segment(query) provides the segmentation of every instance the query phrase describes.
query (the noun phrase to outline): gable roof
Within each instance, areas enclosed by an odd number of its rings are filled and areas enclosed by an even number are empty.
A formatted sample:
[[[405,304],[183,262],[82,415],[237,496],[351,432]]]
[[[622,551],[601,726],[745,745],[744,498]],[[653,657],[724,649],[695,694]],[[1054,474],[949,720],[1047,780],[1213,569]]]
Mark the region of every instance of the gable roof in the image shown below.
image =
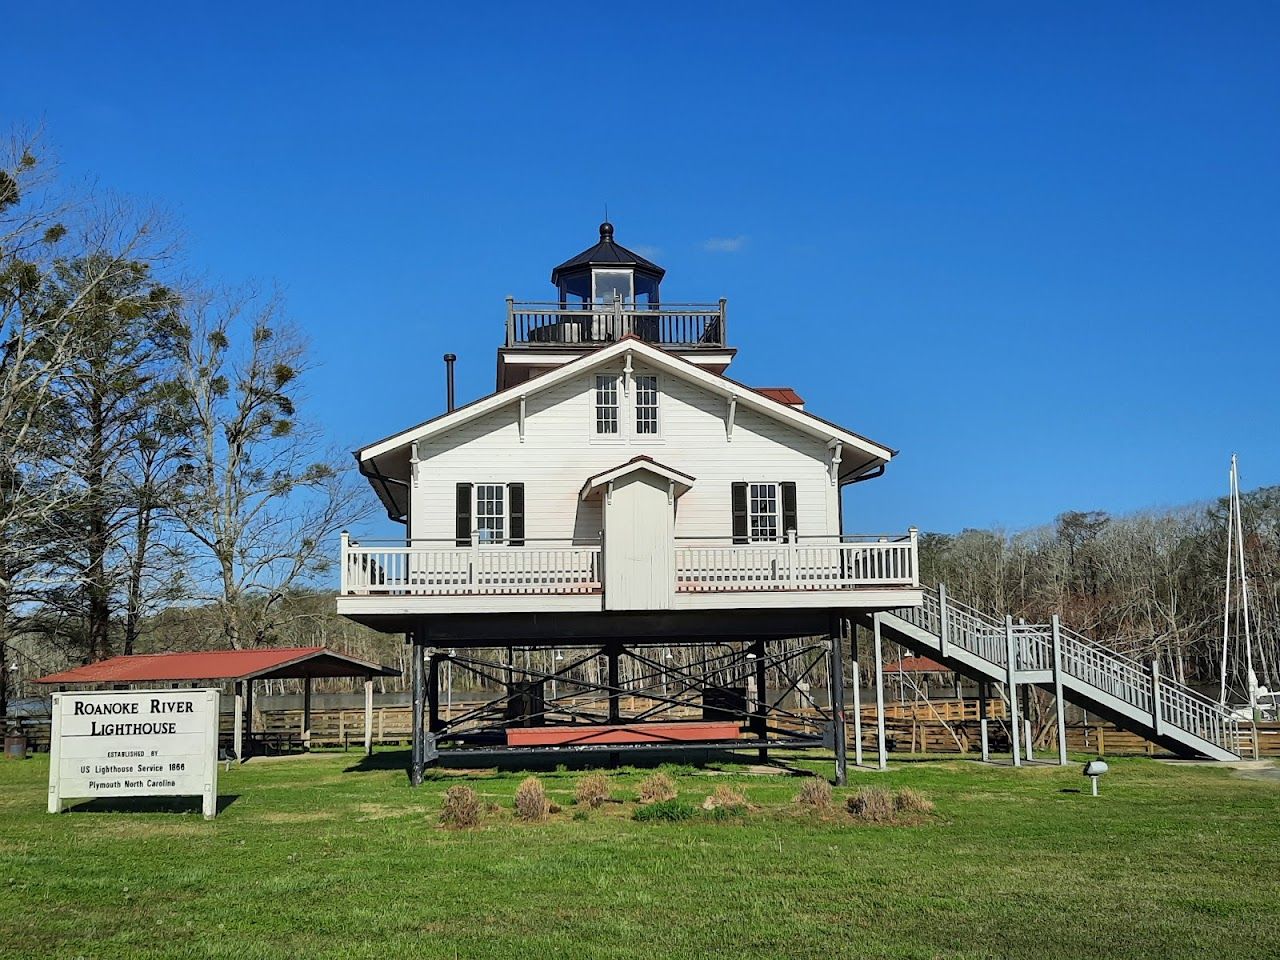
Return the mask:
[[[842,455],[843,475],[856,476],[879,464],[887,463],[898,452],[827,420],[774,399],[759,391],[720,374],[710,372],[676,354],[666,351],[631,334],[619,340],[525,381],[479,399],[371,444],[354,453],[362,467],[381,455],[406,447],[413,442],[444,433],[514,402],[631,353],[671,373],[808,434],[850,448]],[[855,451],[864,455],[860,458],[849,455]]]
[[[185,652],[120,656],[41,677],[34,682],[45,684],[167,682],[280,678],[376,676],[398,676],[400,671],[317,646],[305,647]]]

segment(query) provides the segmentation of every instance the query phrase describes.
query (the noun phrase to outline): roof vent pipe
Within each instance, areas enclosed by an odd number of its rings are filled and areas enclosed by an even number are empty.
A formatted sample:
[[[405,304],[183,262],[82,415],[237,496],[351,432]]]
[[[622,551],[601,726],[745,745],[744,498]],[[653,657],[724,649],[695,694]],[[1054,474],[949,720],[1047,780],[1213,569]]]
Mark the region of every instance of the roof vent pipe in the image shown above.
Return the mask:
[[[446,367],[446,388],[447,392],[446,396],[447,412],[452,412],[455,408],[455,392],[454,365],[457,358],[455,354],[451,353],[446,353],[443,357]]]

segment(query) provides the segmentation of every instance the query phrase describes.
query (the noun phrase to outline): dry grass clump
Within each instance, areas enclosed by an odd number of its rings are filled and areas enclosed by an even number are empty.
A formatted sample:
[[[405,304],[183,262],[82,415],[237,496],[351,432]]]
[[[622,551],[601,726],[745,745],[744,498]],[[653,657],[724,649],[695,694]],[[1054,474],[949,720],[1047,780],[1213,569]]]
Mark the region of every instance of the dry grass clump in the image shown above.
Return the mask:
[[[725,783],[717,786],[712,794],[705,798],[701,807],[706,810],[715,810],[719,809],[731,812],[740,812],[750,808],[750,804],[744,794]]]
[[[864,787],[846,798],[846,807],[849,813],[859,819],[870,822],[886,822],[893,819],[895,812],[895,802],[893,794],[889,790],[879,787]]]
[[[923,794],[908,786],[897,791],[894,796],[894,807],[896,812],[906,814],[924,814],[931,813],[935,807],[934,803]]]
[[[551,805],[548,800],[542,783],[537,777],[531,776],[521,782],[515,793],[514,797],[516,816],[521,820],[528,822],[543,822],[551,811]]]
[[[818,810],[828,810],[832,805],[832,790],[830,784],[821,778],[814,777],[806,780],[793,800],[798,804],[811,807]]]
[[[674,800],[677,796],[678,791],[674,780],[664,772],[657,772],[643,779],[638,786],[638,790],[640,802],[647,804]]]
[[[461,785],[454,785],[445,792],[440,820],[443,825],[454,828],[461,829],[477,826],[483,817],[484,808],[476,792],[469,787]]]
[[[575,789],[575,803],[580,806],[598,808],[611,799],[610,783],[607,777],[600,773],[591,773],[578,780]]]

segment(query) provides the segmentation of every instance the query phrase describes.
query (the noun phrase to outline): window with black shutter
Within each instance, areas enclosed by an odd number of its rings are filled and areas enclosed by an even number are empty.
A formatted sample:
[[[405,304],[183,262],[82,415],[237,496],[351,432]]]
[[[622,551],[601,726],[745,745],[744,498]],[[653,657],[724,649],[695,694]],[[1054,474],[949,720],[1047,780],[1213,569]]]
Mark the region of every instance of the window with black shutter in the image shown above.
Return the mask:
[[[469,483],[459,483],[456,485],[455,538],[456,546],[469,546],[471,542],[473,485]]]
[[[782,517],[782,534],[785,539],[794,531],[798,530],[797,517],[797,507],[796,484],[792,482],[782,482],[781,487]]]
[[[738,544],[744,544],[748,542],[748,527],[747,484],[743,482],[734,482],[732,486],[732,523],[733,543]]]
[[[523,483],[510,483],[508,487],[508,505],[509,541],[510,546],[523,546],[525,534],[525,492]]]

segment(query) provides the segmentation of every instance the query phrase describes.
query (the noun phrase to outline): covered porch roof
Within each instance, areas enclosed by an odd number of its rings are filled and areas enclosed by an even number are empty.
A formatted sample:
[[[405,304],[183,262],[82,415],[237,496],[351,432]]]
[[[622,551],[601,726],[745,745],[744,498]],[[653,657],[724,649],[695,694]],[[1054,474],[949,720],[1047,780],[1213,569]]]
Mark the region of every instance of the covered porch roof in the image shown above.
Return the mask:
[[[581,499],[586,500],[599,495],[611,483],[638,472],[646,472],[670,482],[673,486],[675,496],[681,496],[690,489],[695,481],[694,477],[667,466],[645,455],[639,455],[620,465],[590,477],[585,481],[580,493]]]

